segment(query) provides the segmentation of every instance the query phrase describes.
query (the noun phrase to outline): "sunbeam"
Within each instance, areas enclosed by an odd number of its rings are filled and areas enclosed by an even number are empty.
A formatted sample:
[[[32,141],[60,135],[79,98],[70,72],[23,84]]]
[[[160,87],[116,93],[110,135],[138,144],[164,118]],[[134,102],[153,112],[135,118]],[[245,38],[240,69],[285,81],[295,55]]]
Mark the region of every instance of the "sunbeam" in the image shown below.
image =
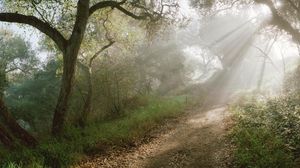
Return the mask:
[[[0,168],[38,167],[105,168],[194,168],[267,167],[292,168],[300,164],[300,0],[16,0],[0,0]]]

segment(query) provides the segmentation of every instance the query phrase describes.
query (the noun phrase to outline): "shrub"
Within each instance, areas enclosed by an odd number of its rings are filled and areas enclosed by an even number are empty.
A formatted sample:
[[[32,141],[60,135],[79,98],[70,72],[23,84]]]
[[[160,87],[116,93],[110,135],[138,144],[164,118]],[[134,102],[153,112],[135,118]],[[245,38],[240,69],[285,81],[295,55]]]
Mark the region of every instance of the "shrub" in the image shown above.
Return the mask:
[[[232,105],[231,110],[234,115],[234,119],[236,123],[231,134],[233,141],[236,146],[235,157],[235,164],[239,167],[293,167],[293,160],[296,156],[295,153],[300,150],[300,101],[298,94],[290,94],[276,98],[270,99],[267,101],[244,101],[240,104]]]
[[[238,167],[276,167],[285,168],[292,167],[293,165],[291,152],[286,148],[284,143],[281,138],[272,133],[271,131],[263,127],[259,128],[252,127],[248,128],[240,128],[235,131],[233,140],[237,148],[234,154],[235,158],[234,159],[234,164]]]

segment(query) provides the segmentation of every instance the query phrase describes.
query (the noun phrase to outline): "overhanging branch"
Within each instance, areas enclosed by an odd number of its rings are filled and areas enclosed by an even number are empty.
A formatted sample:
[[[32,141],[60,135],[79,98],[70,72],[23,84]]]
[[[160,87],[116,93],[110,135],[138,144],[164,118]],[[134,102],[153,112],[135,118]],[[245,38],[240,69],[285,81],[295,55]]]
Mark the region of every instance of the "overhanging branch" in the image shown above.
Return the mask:
[[[0,13],[0,21],[13,23],[17,23],[26,24],[32,26],[36,28],[51,38],[57,45],[62,52],[64,52],[67,41],[66,40],[59,31],[54,28],[50,26],[50,24],[39,19],[34,16],[29,16],[16,13]]]
[[[118,9],[118,10],[127,15],[135,19],[140,20],[146,19],[147,17],[152,18],[152,15],[148,13],[145,13],[141,15],[137,15],[127,10],[124,7],[120,6],[126,2],[126,0],[124,0],[120,2],[112,1],[103,1],[98,3],[94,5],[90,8],[89,13],[90,16],[96,11],[100,9],[101,9],[109,7]]]
[[[115,7],[123,4],[124,3],[126,2],[124,1],[120,2],[112,1],[104,1],[97,3],[91,7],[90,6],[89,13],[90,16],[95,12],[100,9],[106,8],[108,7],[115,8]]]
[[[271,24],[272,24],[283,30],[284,30],[290,34],[293,38],[293,39],[296,43],[300,44],[300,32],[291,25],[286,19],[281,16],[275,7],[272,1],[268,0],[254,0],[258,3],[261,3],[267,5],[270,9],[272,13],[273,18],[271,22]]]

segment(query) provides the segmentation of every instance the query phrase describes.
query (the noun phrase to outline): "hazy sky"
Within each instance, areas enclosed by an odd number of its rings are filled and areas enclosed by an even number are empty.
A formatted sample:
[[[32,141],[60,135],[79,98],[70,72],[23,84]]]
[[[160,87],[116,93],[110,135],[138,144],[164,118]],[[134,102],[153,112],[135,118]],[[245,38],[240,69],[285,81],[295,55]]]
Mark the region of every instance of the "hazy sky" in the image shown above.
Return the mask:
[[[0,21],[0,28],[4,28],[10,30],[19,35],[25,38],[25,40],[30,42],[32,46],[33,49],[37,51],[40,49],[40,41],[42,34],[37,30],[28,26],[17,26],[17,24],[13,24],[1,23]],[[198,18],[197,12],[196,10],[191,8],[188,3],[188,0],[180,0],[179,3],[180,7],[179,10],[182,15],[192,18],[191,22],[201,22]],[[287,40],[281,38],[274,49],[278,59],[281,52],[279,51],[279,47],[280,47],[287,49],[283,52],[288,55],[291,55],[291,51],[293,51],[292,56],[296,53],[295,47],[290,45],[292,44]],[[260,7],[262,8],[257,8],[249,10],[251,16],[251,10],[253,15],[259,13],[257,10],[258,10],[264,13],[264,12],[268,12],[268,10],[264,8]],[[47,57],[47,53],[45,52],[40,52],[41,51],[37,52],[37,54],[42,60]],[[196,36],[198,35],[192,37],[196,38],[200,38]],[[189,24],[191,26],[194,24]],[[194,29],[198,29],[198,26],[197,28]]]
[[[44,51],[40,50],[41,46],[40,41],[42,34],[42,33],[35,29],[30,27],[31,26],[21,26],[21,24],[7,23],[0,22],[0,28],[9,30],[16,34],[21,36],[22,37],[31,44],[32,49],[36,51],[36,55],[39,57],[42,62],[47,58],[48,53]]]

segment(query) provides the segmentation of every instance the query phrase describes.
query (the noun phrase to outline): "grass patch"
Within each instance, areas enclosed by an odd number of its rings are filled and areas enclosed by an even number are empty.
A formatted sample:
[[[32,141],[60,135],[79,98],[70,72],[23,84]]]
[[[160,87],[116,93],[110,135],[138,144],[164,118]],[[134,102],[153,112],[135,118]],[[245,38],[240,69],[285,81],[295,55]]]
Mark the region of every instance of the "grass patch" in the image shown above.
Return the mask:
[[[66,133],[60,140],[50,138],[45,140],[35,149],[20,148],[16,151],[6,152],[2,150],[1,155],[1,165],[8,167],[39,167],[58,165],[66,167],[81,159],[82,155],[96,151],[100,152],[111,146],[125,146],[130,145],[140,140],[149,135],[149,132],[154,128],[163,123],[166,119],[178,116],[179,114],[183,112],[185,104],[185,97],[174,97],[172,98],[150,98],[148,104],[142,107],[140,107],[134,110],[128,111],[122,117],[112,120],[95,122],[89,125],[84,129],[73,127],[67,128]]]

